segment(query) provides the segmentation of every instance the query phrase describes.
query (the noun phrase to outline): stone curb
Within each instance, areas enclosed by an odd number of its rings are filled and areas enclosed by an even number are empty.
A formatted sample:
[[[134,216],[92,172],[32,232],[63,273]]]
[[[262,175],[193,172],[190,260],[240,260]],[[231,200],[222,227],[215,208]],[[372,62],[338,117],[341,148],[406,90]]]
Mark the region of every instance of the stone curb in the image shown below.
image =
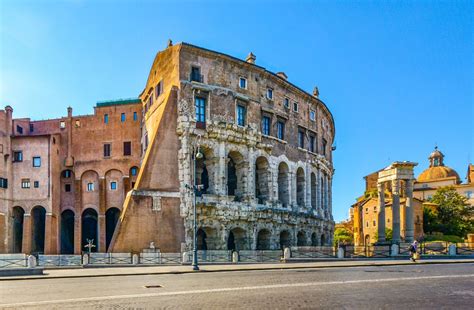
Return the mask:
[[[386,261],[378,263],[376,262],[369,264],[334,265],[306,266],[298,266],[298,264],[289,264],[288,266],[268,267],[256,267],[237,269],[232,269],[198,270],[200,271],[187,270],[147,272],[126,273],[104,274],[57,276],[48,277],[47,275],[42,277],[38,276],[34,277],[29,276],[5,277],[0,278],[0,282],[5,281],[33,280],[54,279],[77,278],[113,277],[120,276],[156,275],[177,274],[202,273],[225,272],[250,271],[279,270],[306,269],[348,268],[359,267],[375,267],[392,266],[415,265],[447,264],[474,263],[474,260],[470,259],[470,260],[443,261],[435,260],[421,261],[413,263],[409,261],[405,262],[386,262]]]

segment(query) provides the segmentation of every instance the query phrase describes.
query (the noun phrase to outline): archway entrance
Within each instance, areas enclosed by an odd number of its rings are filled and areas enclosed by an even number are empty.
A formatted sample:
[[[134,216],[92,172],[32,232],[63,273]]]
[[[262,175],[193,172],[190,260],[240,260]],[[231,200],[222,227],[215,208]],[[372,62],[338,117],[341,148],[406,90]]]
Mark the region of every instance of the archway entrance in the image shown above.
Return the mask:
[[[74,232],[75,216],[73,211],[69,210],[64,210],[61,215],[61,254],[74,254]]]
[[[228,250],[236,250],[236,251],[249,249],[248,248],[247,244],[246,231],[243,229],[238,227],[233,229],[229,232],[229,233],[227,245]]]
[[[24,215],[25,211],[20,207],[14,207],[12,213],[12,253],[21,253],[22,251],[23,231],[23,227]]]
[[[271,237],[270,233],[271,232],[266,229],[263,229],[259,231],[257,237],[257,250],[270,250],[270,237]]]
[[[33,253],[44,254],[45,236],[45,230],[46,210],[40,206],[35,206],[31,212],[32,226],[32,243],[31,252]]]
[[[114,233],[116,225],[120,216],[121,211],[117,208],[114,207],[110,208],[106,211],[106,248],[107,252]]]
[[[82,217],[82,227],[81,246],[82,250],[87,252],[88,248],[84,247],[88,242],[88,240],[93,240],[92,244],[96,246],[91,249],[91,252],[97,252],[98,240],[98,217],[97,213],[94,209],[88,208],[83,212]]]
[[[197,232],[197,250],[207,250],[207,236],[205,232],[202,228],[199,228]]]
[[[297,246],[306,246],[306,240],[305,233],[303,231],[299,231],[297,235]]]
[[[311,236],[311,245],[314,246],[318,246],[318,240],[317,235],[314,231]]]
[[[291,237],[290,233],[286,230],[285,230],[280,233],[280,248],[283,249],[291,246]]]
[[[324,246],[326,242],[325,236],[323,233],[321,236],[321,241],[320,245],[323,246]]]

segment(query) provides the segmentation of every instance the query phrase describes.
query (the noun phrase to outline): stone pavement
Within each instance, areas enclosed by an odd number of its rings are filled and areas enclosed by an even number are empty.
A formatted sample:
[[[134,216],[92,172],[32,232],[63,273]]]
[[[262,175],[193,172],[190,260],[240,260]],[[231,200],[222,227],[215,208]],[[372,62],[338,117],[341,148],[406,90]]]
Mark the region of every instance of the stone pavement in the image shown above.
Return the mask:
[[[414,263],[407,259],[400,260],[386,259],[375,260],[348,260],[309,262],[281,263],[232,264],[208,264],[200,265],[200,271],[193,271],[190,265],[147,266],[113,267],[106,266],[102,267],[72,268],[44,269],[44,275],[16,276],[0,277],[0,281],[40,279],[75,278],[90,277],[103,277],[116,276],[139,275],[172,274],[178,274],[202,272],[230,272],[235,271],[268,270],[302,269],[315,268],[332,268],[355,267],[388,266],[422,264],[445,264],[468,263],[474,263],[474,259],[430,259],[420,260]]]

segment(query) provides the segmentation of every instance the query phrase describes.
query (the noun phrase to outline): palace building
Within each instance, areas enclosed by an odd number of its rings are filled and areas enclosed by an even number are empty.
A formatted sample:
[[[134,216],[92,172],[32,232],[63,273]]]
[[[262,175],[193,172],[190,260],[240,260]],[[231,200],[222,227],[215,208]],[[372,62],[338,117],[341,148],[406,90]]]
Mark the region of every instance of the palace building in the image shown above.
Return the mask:
[[[144,90],[137,99],[97,103],[93,115],[73,116],[70,107],[67,116],[59,119],[40,121],[13,118],[11,106],[0,112],[0,152],[4,160],[0,165],[0,253],[80,253],[91,238],[98,252],[141,252],[152,244],[162,252],[178,252],[190,249],[193,243],[193,205],[197,205],[198,249],[214,250],[278,249],[284,246],[331,245],[334,228],[331,191],[333,174],[332,155],[335,130],[332,114],[321,99],[317,87],[311,95],[291,83],[283,72],[273,73],[256,64],[256,58],[251,52],[245,61],[228,55],[184,43],[170,44],[155,56]]]

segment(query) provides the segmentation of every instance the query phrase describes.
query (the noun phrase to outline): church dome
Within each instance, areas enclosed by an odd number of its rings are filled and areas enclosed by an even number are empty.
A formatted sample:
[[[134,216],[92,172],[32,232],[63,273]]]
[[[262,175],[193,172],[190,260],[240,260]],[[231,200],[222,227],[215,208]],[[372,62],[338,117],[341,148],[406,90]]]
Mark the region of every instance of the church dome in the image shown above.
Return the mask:
[[[430,167],[421,173],[418,178],[418,182],[422,182],[431,181],[439,179],[442,179],[450,177],[456,177],[456,182],[460,184],[460,178],[457,172],[453,169],[444,165],[444,157],[443,153],[439,151],[437,147],[435,147],[435,150],[430,154],[429,159],[430,163]]]

